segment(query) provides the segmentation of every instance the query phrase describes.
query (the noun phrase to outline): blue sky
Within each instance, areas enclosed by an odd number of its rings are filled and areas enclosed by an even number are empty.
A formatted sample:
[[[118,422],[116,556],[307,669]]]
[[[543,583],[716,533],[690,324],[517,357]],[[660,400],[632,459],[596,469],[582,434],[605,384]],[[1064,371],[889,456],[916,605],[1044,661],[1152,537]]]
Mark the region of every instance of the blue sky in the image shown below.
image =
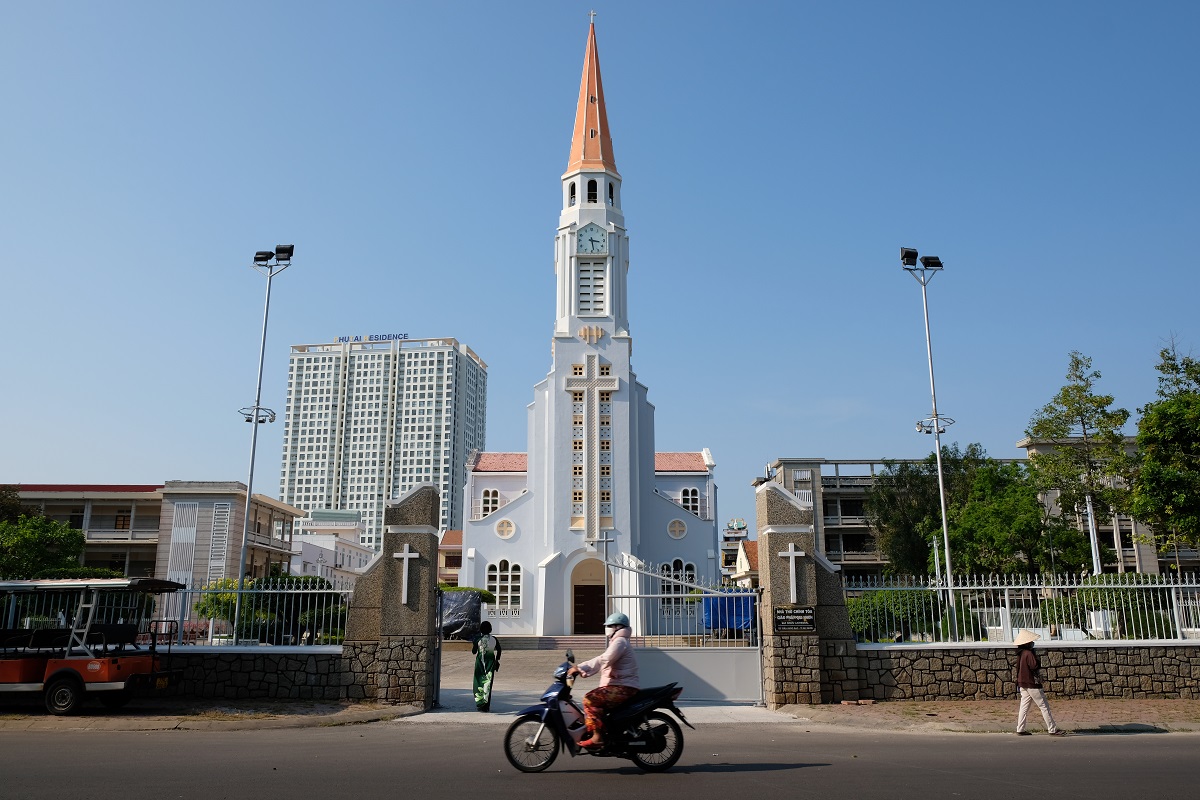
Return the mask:
[[[1200,5],[1193,3],[704,3],[596,2],[602,71],[631,240],[630,306],[635,369],[655,405],[658,450],[711,449],[718,465],[719,516],[753,518],[752,479],[776,457],[872,458],[925,456],[933,443],[912,429],[930,403],[919,285],[899,268],[900,245],[941,256],[947,267],[928,287],[940,412],[957,419],[946,440],[981,443],[994,457],[1014,457],[1030,415],[1060,388],[1072,348],[1093,357],[1103,389],[1131,412],[1154,396],[1158,349],[1173,335],[1186,353],[1200,350],[1197,275]],[[531,388],[548,370],[554,287],[552,247],[591,5],[568,3],[57,3],[8,4],[0,34],[0,153],[0,267],[7,380],[0,396],[0,482],[157,483],[168,479],[245,480],[250,436],[236,409],[252,404],[265,281],[247,265],[254,250],[295,242],[295,265],[274,282],[263,404],[282,410],[288,347],[353,334],[396,332],[464,340],[489,363],[488,449],[524,451]],[[282,425],[261,433],[256,489],[276,493]]]

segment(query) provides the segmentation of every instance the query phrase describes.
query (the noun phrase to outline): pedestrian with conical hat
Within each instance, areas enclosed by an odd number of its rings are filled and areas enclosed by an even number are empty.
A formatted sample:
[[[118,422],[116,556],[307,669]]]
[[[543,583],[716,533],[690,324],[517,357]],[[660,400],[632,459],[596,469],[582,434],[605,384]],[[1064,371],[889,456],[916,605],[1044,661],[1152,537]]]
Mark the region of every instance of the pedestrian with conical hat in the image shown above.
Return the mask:
[[[1049,734],[1053,736],[1065,736],[1066,732],[1059,729],[1053,718],[1042,687],[1040,676],[1040,662],[1033,650],[1033,643],[1041,636],[1026,629],[1021,629],[1015,638],[1014,643],[1018,651],[1018,660],[1016,672],[1016,682],[1019,688],[1020,702],[1016,731],[1017,735],[1024,736],[1032,735],[1026,728],[1027,716],[1031,705],[1036,704],[1041,712]]]

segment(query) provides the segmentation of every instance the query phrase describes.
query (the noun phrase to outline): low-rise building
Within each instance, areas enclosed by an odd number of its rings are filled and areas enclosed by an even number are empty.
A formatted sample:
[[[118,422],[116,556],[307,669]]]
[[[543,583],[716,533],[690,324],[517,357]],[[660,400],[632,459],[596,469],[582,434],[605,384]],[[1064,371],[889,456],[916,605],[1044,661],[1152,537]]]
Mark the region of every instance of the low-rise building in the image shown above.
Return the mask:
[[[246,574],[251,577],[267,576],[273,568],[286,572],[291,556],[293,523],[304,511],[258,493],[252,496],[250,525],[245,527],[246,485],[237,481],[167,481],[163,484],[141,485],[117,484],[22,484],[18,492],[23,504],[85,533],[84,566],[113,568],[129,577],[156,577],[177,581],[195,589],[219,579],[238,577],[244,529],[246,534]]]
[[[307,517],[296,521],[293,531],[293,552],[290,568],[291,574],[301,576],[318,576],[324,578],[339,589],[352,589],[357,578],[376,554],[373,548],[363,543],[364,528],[360,511],[313,510]]]
[[[117,570],[129,577],[153,577],[160,534],[163,485],[53,484],[27,484],[20,486],[19,495],[23,504],[40,512],[43,516],[69,525],[85,534],[84,566]]]

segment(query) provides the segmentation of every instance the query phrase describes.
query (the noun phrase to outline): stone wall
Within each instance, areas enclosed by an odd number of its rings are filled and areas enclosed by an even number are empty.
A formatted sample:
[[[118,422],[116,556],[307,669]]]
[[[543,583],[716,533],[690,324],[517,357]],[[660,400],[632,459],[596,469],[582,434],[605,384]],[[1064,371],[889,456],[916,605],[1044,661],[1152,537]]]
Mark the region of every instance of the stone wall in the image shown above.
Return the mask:
[[[1169,698],[1200,699],[1200,646],[1193,644],[1131,645],[1044,645],[1034,646],[1040,660],[1043,685],[1049,695],[1067,698]],[[917,647],[860,645],[857,652],[862,681],[853,682],[863,697],[873,699],[948,700],[1013,698],[1017,693],[1015,682],[1016,649],[1012,646],[929,646]]]
[[[203,698],[244,699],[333,700],[364,700],[369,696],[356,673],[354,660],[338,652],[297,652],[298,649],[268,648],[255,649],[245,648],[216,650],[188,648],[188,652],[176,651],[162,659],[164,668],[182,670],[182,681],[169,691],[170,695]]]
[[[812,509],[774,482],[759,481],[756,490],[760,584],[763,590],[762,606],[764,696],[769,709],[785,705],[826,703],[863,699],[957,700],[1015,698],[1016,649],[1010,644],[908,645],[857,644],[852,633],[837,568],[824,558],[817,544]],[[1103,698],[1200,698],[1200,645],[1194,643],[1130,644],[1044,642],[1035,646],[1041,662],[1043,683],[1048,693],[1060,697]],[[811,610],[814,625],[805,634],[775,629],[775,609],[800,608]]]
[[[374,700],[397,704],[416,704],[427,708],[435,695],[433,659],[436,655],[436,643],[426,636],[394,636],[377,643],[350,643],[339,650],[332,648],[185,648],[163,656],[164,669],[182,670],[182,680],[169,691],[169,695],[201,698],[314,700]]]
[[[820,678],[820,665],[819,638],[807,635],[765,635],[763,643],[764,679],[764,699],[768,708],[774,709],[791,704],[818,704],[822,702],[822,690]]]
[[[171,691],[178,696],[233,699],[264,698],[299,700],[371,700],[430,709],[436,696],[438,641],[436,625],[436,574],[440,501],[435,487],[422,485],[387,506],[383,549],[357,582],[348,611],[345,642],[341,648],[188,648],[163,657],[165,668],[182,670],[182,681]]]

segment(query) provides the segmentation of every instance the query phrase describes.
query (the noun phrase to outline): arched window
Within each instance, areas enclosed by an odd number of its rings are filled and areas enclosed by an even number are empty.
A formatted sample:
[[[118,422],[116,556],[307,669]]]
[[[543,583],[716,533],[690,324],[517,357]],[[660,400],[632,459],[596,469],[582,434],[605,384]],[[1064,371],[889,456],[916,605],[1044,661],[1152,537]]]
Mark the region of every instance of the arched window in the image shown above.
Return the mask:
[[[502,614],[513,609],[519,609],[521,602],[521,569],[519,565],[502,559],[498,564],[492,564],[487,567],[487,583],[486,587],[496,598],[496,604],[500,609]]]
[[[608,185],[608,203],[610,206],[614,205],[614,186],[611,182]]]
[[[575,206],[577,201],[576,184],[572,181],[569,185],[569,195],[568,202],[570,207]]]
[[[499,494],[497,489],[484,489],[482,494],[481,515],[486,516],[496,511],[499,507]]]
[[[676,559],[669,563],[664,563],[660,568],[660,594],[665,596],[662,601],[663,616],[679,616],[685,604],[684,597],[692,588],[686,584],[694,584],[696,576],[695,565],[689,562],[685,563],[682,559]]]
[[[685,509],[699,516],[700,510],[699,490],[696,488],[686,488],[681,491],[680,500],[680,505]]]
[[[594,203],[598,202],[598,188],[596,179],[590,179],[587,184],[587,201],[590,203]]]

